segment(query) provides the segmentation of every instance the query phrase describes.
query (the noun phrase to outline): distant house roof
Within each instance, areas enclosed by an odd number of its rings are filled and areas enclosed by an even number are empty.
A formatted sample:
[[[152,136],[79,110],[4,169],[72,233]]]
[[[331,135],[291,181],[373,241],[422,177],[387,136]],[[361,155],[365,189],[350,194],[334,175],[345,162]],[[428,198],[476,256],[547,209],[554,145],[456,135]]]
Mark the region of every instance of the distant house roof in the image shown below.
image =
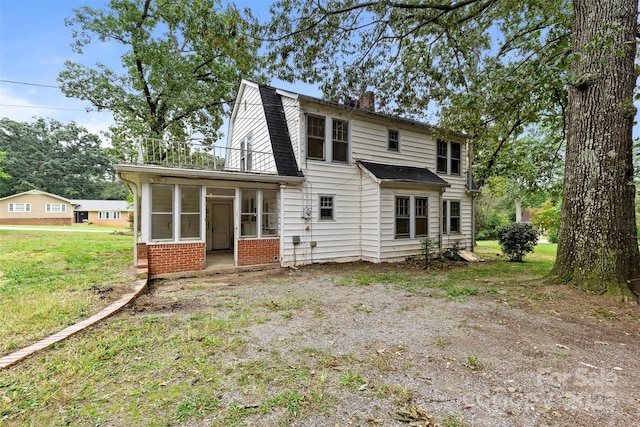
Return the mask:
[[[24,195],[45,195],[63,201],[67,203],[72,203],[74,202],[70,200],[57,195],[34,189],[28,191],[0,198],[0,200],[4,200]]]
[[[128,201],[112,200],[74,200],[70,201],[75,205],[74,211],[128,211],[133,209],[128,206]]]
[[[303,175],[298,168],[290,138],[288,128],[281,97],[277,92],[275,88],[263,85],[259,85],[259,90],[261,97],[266,120],[277,170],[279,175],[298,177]]]
[[[382,164],[364,161],[358,161],[357,163],[370,172],[376,178],[382,181],[402,183],[410,183],[425,184],[446,187],[450,186],[450,184],[426,168],[407,166]]]

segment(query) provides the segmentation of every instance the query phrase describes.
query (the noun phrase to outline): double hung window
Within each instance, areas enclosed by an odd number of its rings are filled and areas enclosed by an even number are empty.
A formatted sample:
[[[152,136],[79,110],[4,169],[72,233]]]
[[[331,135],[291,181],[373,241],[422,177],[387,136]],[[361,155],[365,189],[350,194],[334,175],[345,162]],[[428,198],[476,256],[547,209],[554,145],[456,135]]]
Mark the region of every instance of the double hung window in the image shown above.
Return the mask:
[[[325,158],[325,119],[322,117],[307,115],[307,158],[311,159],[324,160]]]
[[[443,220],[442,229],[443,233],[447,234],[460,233],[461,231],[461,206],[460,201],[444,200],[443,205],[442,222]]]
[[[428,236],[428,198],[415,196],[396,196],[395,201],[395,239],[408,238],[415,238]]]
[[[437,172],[442,174],[459,175],[461,174],[461,143],[449,142],[442,140],[437,140]]]
[[[388,148],[387,146],[388,151],[399,151],[399,132],[396,130],[389,129],[388,132]]]
[[[312,115],[306,115],[306,155],[307,159],[329,161],[333,163],[349,164],[350,160],[350,124],[348,121],[329,117],[324,117]]]

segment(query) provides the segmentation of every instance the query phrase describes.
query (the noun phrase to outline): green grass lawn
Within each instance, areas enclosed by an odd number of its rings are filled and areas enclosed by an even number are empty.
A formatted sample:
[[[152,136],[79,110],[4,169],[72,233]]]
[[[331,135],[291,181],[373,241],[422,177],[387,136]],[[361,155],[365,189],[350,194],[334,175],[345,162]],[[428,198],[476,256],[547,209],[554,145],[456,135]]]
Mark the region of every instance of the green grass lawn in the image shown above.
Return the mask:
[[[0,355],[21,348],[62,329],[97,312],[109,303],[109,289],[117,293],[118,287],[127,288],[132,282],[132,237],[105,233],[81,233],[69,231],[34,231],[0,230],[0,319]]]
[[[275,303],[271,298],[257,307],[233,296],[233,290],[215,293],[215,299],[206,297],[209,305],[197,306],[192,313],[183,314],[177,310],[116,316],[0,374],[0,420],[12,425],[174,425],[186,422],[224,427],[246,425],[246,418],[257,414],[283,414],[276,417],[304,422],[305,414],[328,411],[339,404],[335,387],[358,394],[364,380],[360,373],[373,368],[368,358],[358,362],[353,355],[336,355],[310,348],[299,348],[300,360],[294,363],[276,350],[266,350],[261,360],[246,358],[247,328],[262,324],[270,311],[281,310],[281,321],[287,321],[312,302],[297,300]],[[0,324],[11,326],[2,329],[0,337],[4,352],[32,341],[84,317],[103,304],[91,290],[92,286],[110,286],[126,279],[122,272],[131,261],[131,237],[86,233],[0,232],[0,243],[3,255],[0,267],[4,274],[0,292],[0,303],[7,309],[0,313]],[[487,261],[473,264],[439,264],[426,271],[418,267],[396,270],[393,265],[354,264],[339,275],[338,284],[346,286],[366,286],[376,282],[413,292],[437,290],[455,305],[467,299],[511,289],[520,294],[525,287],[533,294],[552,265],[555,245],[541,245],[521,263],[511,263],[500,253],[496,242],[481,242],[477,252]],[[371,383],[368,387],[383,398],[405,404],[411,400],[410,390],[401,386]],[[253,405],[225,404],[220,397],[224,393],[238,393],[238,402],[249,401]],[[170,294],[163,304],[180,303],[183,291]],[[320,318],[332,314],[318,309],[312,316]],[[339,384],[330,385],[328,378],[340,375]],[[264,286],[279,286],[265,277]],[[336,373],[335,366],[347,366],[348,370]],[[381,363],[394,353],[380,355]],[[188,307],[190,299],[181,303]]]

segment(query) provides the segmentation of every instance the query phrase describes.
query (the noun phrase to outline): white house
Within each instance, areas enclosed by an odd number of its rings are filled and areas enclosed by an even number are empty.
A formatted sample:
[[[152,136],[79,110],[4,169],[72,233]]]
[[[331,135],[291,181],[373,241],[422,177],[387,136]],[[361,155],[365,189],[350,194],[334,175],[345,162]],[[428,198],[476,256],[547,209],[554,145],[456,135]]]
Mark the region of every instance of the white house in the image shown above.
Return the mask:
[[[366,260],[371,262],[398,261],[420,253],[420,241],[426,237],[434,239],[442,250],[453,247],[472,249],[474,196],[478,193],[471,185],[467,136],[460,133],[448,132],[427,124],[374,112],[372,93],[361,102],[343,105],[246,81],[242,81],[230,122],[229,136],[225,147],[216,147],[203,142],[197,144],[147,140],[141,141],[138,163],[115,165],[120,177],[133,191],[139,213],[137,259],[147,261],[151,275],[215,268],[217,254],[227,253],[229,263],[235,266],[274,263],[284,266],[321,262]]]

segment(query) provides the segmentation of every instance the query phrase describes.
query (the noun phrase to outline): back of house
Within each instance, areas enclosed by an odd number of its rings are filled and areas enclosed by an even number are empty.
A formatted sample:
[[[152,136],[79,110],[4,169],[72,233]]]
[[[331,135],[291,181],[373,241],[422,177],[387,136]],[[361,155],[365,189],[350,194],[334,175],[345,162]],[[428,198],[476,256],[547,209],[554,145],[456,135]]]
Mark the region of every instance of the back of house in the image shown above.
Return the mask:
[[[322,262],[338,262],[362,260],[373,262],[398,261],[420,254],[420,240],[431,238],[441,250],[454,247],[472,249],[474,196],[478,193],[472,188],[467,138],[464,134],[446,131],[420,122],[376,113],[374,94],[368,93],[362,100],[339,104],[243,80],[233,111],[226,145],[142,140],[138,163],[115,165],[120,177],[133,190],[140,234],[137,244],[137,258],[147,260],[151,276],[186,271],[216,269],[219,259],[232,266],[271,264],[286,266]]]

